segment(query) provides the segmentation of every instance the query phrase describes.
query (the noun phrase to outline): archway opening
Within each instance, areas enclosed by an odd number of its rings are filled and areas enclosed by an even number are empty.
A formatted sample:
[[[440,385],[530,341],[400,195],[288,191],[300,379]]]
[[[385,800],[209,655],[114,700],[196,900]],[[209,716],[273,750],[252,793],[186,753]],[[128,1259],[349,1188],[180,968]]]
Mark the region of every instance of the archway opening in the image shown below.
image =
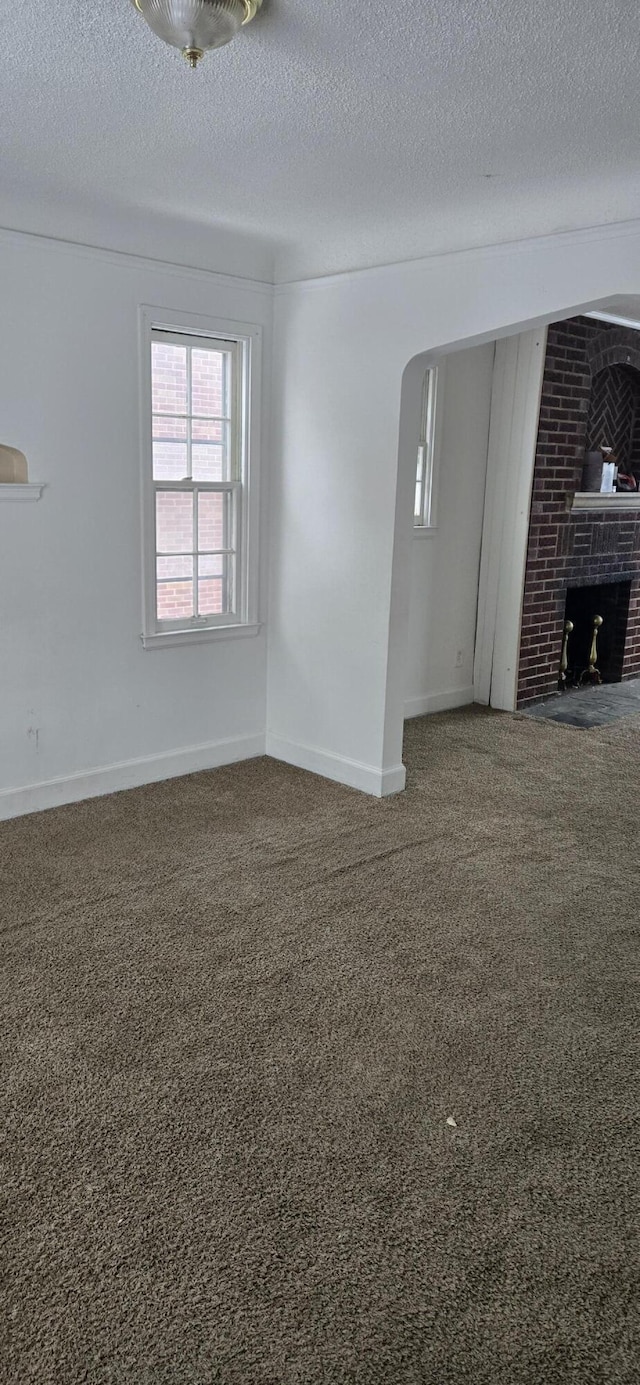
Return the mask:
[[[456,342],[414,357],[404,370],[399,437],[399,456],[385,734],[385,760],[398,763],[405,715],[423,714],[471,701],[515,710],[529,515],[537,435],[542,368],[536,390],[535,369],[521,382],[521,399],[505,365],[504,354],[507,343],[517,376],[519,344],[539,342],[543,363],[547,327],[567,316],[611,312],[616,305],[611,299],[566,310],[535,323],[524,323],[462,343]],[[417,457],[425,371],[439,367],[451,377],[453,364],[480,347],[502,354],[502,377],[498,382],[493,371],[482,515],[480,565],[471,564],[462,604],[454,586],[433,576],[420,588],[422,625],[437,631],[436,646],[427,638],[420,652],[421,670],[428,681],[422,698],[410,681],[415,670],[416,565],[413,519]],[[469,666],[464,646],[456,642],[454,633],[462,606],[476,603],[478,614],[472,653],[472,679],[463,685],[455,677],[456,660],[465,671]],[[456,519],[464,508],[458,487],[446,499],[438,487],[438,525],[443,545],[456,556]],[[438,660],[445,647],[448,662],[454,654],[454,678],[449,688],[443,685]],[[625,313],[640,322],[640,299],[627,299],[624,306]],[[422,567],[435,566],[436,539],[428,560],[422,559]],[[605,362],[600,369],[628,365],[623,362]],[[464,527],[462,522],[458,538],[461,557]]]

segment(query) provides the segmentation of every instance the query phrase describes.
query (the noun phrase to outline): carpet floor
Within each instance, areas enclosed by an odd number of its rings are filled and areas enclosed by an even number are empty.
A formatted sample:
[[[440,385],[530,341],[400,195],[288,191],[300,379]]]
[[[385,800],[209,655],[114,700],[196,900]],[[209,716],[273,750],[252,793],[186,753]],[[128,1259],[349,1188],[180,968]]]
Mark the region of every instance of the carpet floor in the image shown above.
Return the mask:
[[[637,1385],[640,1284],[638,1169],[638,969],[640,718],[591,731],[472,709],[407,725],[408,792],[381,803],[266,758],[20,819],[0,826],[3,948],[2,1047],[6,1119],[3,1150],[1,1378],[8,1385],[427,1385]]]

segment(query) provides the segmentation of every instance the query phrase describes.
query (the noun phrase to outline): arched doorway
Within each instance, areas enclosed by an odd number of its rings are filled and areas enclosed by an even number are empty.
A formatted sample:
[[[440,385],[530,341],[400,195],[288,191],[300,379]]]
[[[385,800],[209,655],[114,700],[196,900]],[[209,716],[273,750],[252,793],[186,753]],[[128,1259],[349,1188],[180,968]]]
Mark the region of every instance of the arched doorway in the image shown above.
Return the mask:
[[[521,324],[496,336],[497,377],[494,382],[482,539],[482,556],[478,585],[478,616],[473,683],[473,700],[507,710],[515,710],[530,505],[547,326],[558,319],[555,315],[538,324]],[[413,358],[404,371],[399,438],[399,462],[391,613],[392,623],[390,649],[394,650],[389,662],[385,724],[385,759],[400,758],[408,659],[407,640],[410,613],[412,532],[411,519],[415,479],[415,460],[420,414],[420,393],[425,369],[451,357],[462,345],[456,344]],[[605,312],[611,301],[576,306],[575,313]],[[487,335],[464,347],[488,342]],[[636,315],[640,321],[640,300]]]

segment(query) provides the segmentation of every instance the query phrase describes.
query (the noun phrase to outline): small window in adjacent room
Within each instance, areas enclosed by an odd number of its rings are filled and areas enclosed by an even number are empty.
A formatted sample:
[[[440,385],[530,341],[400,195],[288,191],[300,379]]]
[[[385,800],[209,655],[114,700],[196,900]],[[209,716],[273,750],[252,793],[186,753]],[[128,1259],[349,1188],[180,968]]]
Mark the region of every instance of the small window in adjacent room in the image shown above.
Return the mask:
[[[434,483],[436,414],[436,401],[438,382],[438,369],[434,367],[426,371],[423,383],[414,508],[414,527],[422,531],[435,527]]]
[[[147,336],[147,351],[150,344],[150,428],[144,492],[145,516],[145,616],[144,643],[178,643],[217,632],[229,634],[255,620],[255,561],[251,562],[256,513],[250,525],[249,466],[249,390],[250,340],[203,335],[153,326]]]

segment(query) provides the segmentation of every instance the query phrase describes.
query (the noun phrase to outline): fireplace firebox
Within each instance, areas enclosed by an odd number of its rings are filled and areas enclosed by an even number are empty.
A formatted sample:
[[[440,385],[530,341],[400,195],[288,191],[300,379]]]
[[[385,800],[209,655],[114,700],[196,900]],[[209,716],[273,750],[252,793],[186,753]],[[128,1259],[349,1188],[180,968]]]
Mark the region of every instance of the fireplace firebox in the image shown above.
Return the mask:
[[[565,617],[566,647],[566,677],[561,681],[566,688],[579,686],[590,681],[617,682],[622,680],[627,625],[631,592],[631,580],[601,584],[569,587],[566,594]],[[597,678],[593,678],[593,671],[590,666],[593,646],[594,624],[597,631]]]

